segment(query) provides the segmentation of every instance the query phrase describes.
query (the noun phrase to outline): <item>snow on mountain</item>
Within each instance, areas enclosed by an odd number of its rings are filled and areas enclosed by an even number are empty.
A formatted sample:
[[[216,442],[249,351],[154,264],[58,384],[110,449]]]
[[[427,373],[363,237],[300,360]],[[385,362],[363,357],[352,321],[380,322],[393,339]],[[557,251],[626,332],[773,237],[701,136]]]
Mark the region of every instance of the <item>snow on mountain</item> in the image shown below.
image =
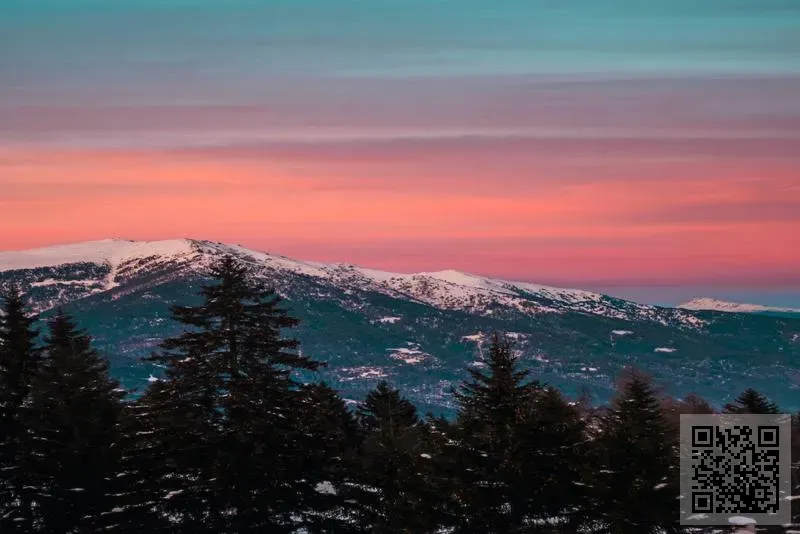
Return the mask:
[[[593,292],[497,279],[452,270],[416,273],[392,273],[350,265],[308,262],[216,242],[193,240],[144,242],[105,240],[33,250],[0,252],[0,285],[20,284],[37,312],[63,304],[90,333],[110,360],[111,370],[126,388],[143,389],[162,376],[163,369],[142,361],[162,340],[179,332],[181,327],[169,318],[171,304],[193,302],[202,276],[214,260],[228,253],[251,266],[254,273],[284,296],[300,323],[296,333],[304,352],[329,364],[320,376],[353,400],[359,398],[380,379],[390,380],[426,409],[452,409],[451,388],[465,377],[465,367],[483,367],[493,331],[506,332],[522,361],[541,380],[577,394],[585,385],[602,403],[613,394],[614,378],[624,366],[635,365],[647,370],[679,396],[694,391],[721,405],[745,387],[769,389],[782,407],[797,410],[796,380],[800,349],[800,319],[702,312],[645,305]]]
[[[185,239],[143,242],[114,239],[107,239],[87,242],[54,246],[28,250],[0,252],[0,271],[31,269],[78,263],[104,263],[114,267],[129,259],[153,257],[153,256],[170,257],[188,254],[193,251],[193,242]]]
[[[788,313],[800,313],[800,309],[775,307],[753,304],[740,303],[725,301],[707,297],[700,297],[681,304],[676,308],[691,310],[704,310],[737,313],[781,312]]]
[[[459,310],[486,316],[507,313],[520,313],[527,315],[576,313],[596,315],[620,319],[641,320],[692,328],[702,327],[705,322],[687,311],[643,305],[584,290],[560,288],[529,283],[494,279],[453,270],[405,274],[380,271],[347,264],[327,264],[295,260],[287,257],[252,250],[236,245],[185,239],[143,242],[109,239],[22,251],[0,252],[0,271],[34,271],[39,274],[27,276],[28,286],[43,290],[52,285],[59,289],[46,297],[44,307],[52,307],[62,302],[100,292],[116,290],[127,282],[146,275],[163,277],[186,271],[202,272],[215,257],[230,254],[252,265],[256,270],[278,282],[283,278],[300,276],[315,279],[325,287],[331,287],[348,293],[369,291],[431,306],[444,310]],[[58,276],[53,269],[65,266],[87,264],[96,268],[90,272]]]

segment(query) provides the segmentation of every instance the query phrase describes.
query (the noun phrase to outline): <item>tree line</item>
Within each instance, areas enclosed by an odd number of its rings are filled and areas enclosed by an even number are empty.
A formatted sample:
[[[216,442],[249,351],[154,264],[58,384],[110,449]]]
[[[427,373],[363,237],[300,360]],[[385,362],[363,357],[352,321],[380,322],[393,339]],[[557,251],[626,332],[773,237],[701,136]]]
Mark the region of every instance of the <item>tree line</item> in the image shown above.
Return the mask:
[[[679,415],[715,412],[710,404],[693,394],[679,401],[662,395],[646,374],[630,369],[619,378],[616,398],[606,407],[593,407],[584,399],[572,401],[520,368],[509,340],[495,333],[484,369],[468,369],[469,378],[453,392],[459,408],[453,420],[422,413],[394,387],[382,381],[353,411],[328,384],[300,382],[297,372],[318,370],[324,364],[299,353],[298,342],[283,333],[296,325],[278,295],[233,258],[225,257],[211,267],[200,306],[173,306],[173,318],[184,326],[182,334],[164,341],[148,359],[165,367],[165,375],[133,401],[108,372],[108,365],[88,336],[65,311],[59,311],[49,320],[41,342],[37,319],[27,311],[23,293],[13,286],[4,293],[0,318],[0,532],[85,533],[107,532],[198,533],[582,533],[633,534],[680,533],[678,509]],[[779,413],[779,407],[751,388],[722,410],[728,413]]]

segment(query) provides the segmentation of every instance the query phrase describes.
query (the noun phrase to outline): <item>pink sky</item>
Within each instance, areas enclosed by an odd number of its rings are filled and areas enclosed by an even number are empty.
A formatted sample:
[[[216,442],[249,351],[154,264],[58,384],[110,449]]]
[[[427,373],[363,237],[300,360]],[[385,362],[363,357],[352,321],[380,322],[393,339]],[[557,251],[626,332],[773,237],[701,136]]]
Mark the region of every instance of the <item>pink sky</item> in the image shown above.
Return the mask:
[[[797,29],[800,7],[788,2],[646,2],[578,0],[574,2],[425,2],[418,0],[272,2],[93,0],[47,2],[0,1],[0,250],[102,238],[157,239],[188,237],[229,242],[309,260],[350,262],[395,271],[455,269],[501,277],[580,286],[595,284],[731,284],[781,287],[800,286],[800,52]]]
[[[537,179],[493,181],[493,172],[512,173],[514,161],[525,162],[530,155],[523,146],[504,154],[496,169],[483,153],[467,151],[453,163],[446,151],[421,150],[397,160],[365,150],[365,157],[316,158],[272,148],[270,158],[239,157],[209,152],[95,150],[14,146],[0,152],[0,166],[5,187],[0,224],[3,248],[22,248],[112,236],[136,239],[191,237],[237,243],[306,259],[349,262],[402,271],[424,270],[448,267],[515,278],[549,280],[735,281],[764,283],[763,273],[771,273],[767,283],[786,283],[800,262],[800,251],[792,244],[800,229],[795,210],[800,204],[800,187],[795,168],[775,161],[743,162],[618,158],[625,144],[567,165],[557,153],[540,151],[528,169]],[[618,171],[608,176],[585,180],[586,167],[602,169],[613,163]]]

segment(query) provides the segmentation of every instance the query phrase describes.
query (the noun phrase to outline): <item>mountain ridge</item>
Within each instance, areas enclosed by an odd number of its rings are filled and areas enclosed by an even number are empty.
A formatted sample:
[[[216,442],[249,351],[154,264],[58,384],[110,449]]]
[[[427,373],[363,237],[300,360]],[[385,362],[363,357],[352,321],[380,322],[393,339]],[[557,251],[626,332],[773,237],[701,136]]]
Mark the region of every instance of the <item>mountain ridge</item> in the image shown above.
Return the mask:
[[[800,314],[800,309],[796,308],[769,306],[757,304],[742,303],[723,300],[710,297],[697,297],[676,306],[676,308],[699,311],[703,310],[708,311],[714,311],[732,313],[756,313],[767,312],[796,313]]]
[[[510,333],[521,361],[539,380],[557,385],[574,396],[588,389],[599,403],[613,395],[614,381],[622,368],[633,364],[651,373],[674,396],[697,392],[720,404],[747,387],[762,387],[788,408],[800,409],[795,391],[800,387],[800,318],[690,310],[647,305],[589,291],[502,280],[451,270],[404,274],[392,273],[345,264],[307,262],[211,241],[173,240],[150,242],[103,240],[30,250],[0,253],[0,284],[17,283],[27,293],[35,310],[47,316],[54,307],[63,306],[87,329],[110,360],[112,372],[128,388],[141,390],[162,371],[140,358],[155,350],[162,339],[179,333],[179,327],[170,317],[170,305],[198,303],[197,292],[212,262],[228,253],[251,266],[252,272],[281,294],[301,325],[289,334],[299,338],[303,352],[330,363],[319,377],[342,391],[346,398],[356,399],[381,379],[391,380],[424,409],[452,410],[451,388],[466,376],[466,368],[483,366],[483,348],[492,330]]]
[[[138,241],[118,239],[106,239],[17,251],[0,252],[0,271],[39,269],[79,263],[107,264],[110,270],[102,291],[117,288],[116,278],[120,273],[120,268],[133,262],[158,257],[168,260],[198,261],[199,269],[208,264],[208,256],[231,254],[250,263],[333,281],[343,285],[368,283],[377,288],[440,307],[458,307],[465,300],[476,300],[481,296],[504,296],[513,303],[515,299],[526,294],[536,294],[546,300],[574,311],[599,314],[610,313],[626,315],[619,310],[604,304],[604,300],[623,304],[624,308],[643,317],[665,321],[652,311],[678,309],[648,305],[582,289],[563,288],[535,283],[497,279],[451,269],[427,272],[403,273],[376,270],[346,263],[325,263],[297,260],[284,256],[217,242],[184,238],[155,241]],[[675,312],[678,318],[689,326],[699,326],[703,321],[691,315]],[[562,309],[542,304],[535,307],[528,306],[528,312],[559,313]],[[91,286],[89,280],[66,280],[61,284]],[[40,286],[58,281],[39,281],[34,283]]]

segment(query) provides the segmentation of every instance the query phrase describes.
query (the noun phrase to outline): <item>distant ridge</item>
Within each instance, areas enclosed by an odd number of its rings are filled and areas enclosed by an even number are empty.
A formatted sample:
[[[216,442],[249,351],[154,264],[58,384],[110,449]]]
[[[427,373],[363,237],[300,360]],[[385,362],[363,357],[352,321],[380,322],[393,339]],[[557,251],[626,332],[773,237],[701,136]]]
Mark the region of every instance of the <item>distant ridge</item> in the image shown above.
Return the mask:
[[[708,297],[698,297],[677,306],[678,308],[690,310],[701,310],[716,311],[734,313],[755,313],[768,312],[791,313],[796,313],[800,314],[800,309],[794,308],[787,308],[767,306],[755,304],[739,303],[720,300]]]

